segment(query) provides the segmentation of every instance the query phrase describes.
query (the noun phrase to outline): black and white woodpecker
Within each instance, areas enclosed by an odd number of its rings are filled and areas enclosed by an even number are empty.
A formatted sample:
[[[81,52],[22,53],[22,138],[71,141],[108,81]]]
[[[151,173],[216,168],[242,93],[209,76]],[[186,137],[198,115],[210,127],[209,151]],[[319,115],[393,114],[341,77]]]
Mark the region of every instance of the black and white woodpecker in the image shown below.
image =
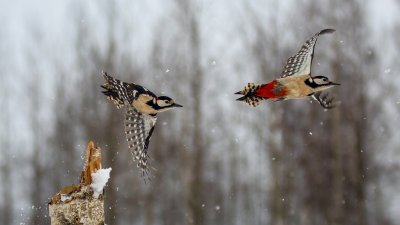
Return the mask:
[[[166,111],[173,108],[182,106],[174,102],[174,100],[167,96],[158,96],[149,90],[142,86],[132,83],[123,82],[110,76],[104,72],[103,75],[106,83],[100,86],[105,89],[101,92],[106,95],[108,99],[114,103],[118,109],[124,107],[126,108],[125,117],[125,132],[128,146],[131,151],[134,161],[137,161],[137,167],[140,169],[143,176],[147,176],[149,171],[148,155],[148,151],[150,139],[153,133],[157,118],[157,113]]]

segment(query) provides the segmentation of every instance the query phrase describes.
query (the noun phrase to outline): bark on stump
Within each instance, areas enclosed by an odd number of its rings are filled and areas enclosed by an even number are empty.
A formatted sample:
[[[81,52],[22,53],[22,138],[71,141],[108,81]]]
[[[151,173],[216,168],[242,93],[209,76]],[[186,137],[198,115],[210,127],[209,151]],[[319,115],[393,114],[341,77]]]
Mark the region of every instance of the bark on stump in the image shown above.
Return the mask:
[[[49,203],[49,212],[51,219],[51,225],[103,225],[105,220],[104,215],[104,199],[102,194],[97,198],[93,197],[93,191],[90,185],[92,182],[92,174],[101,168],[101,150],[99,147],[95,147],[93,142],[91,141],[87,145],[85,164],[82,173],[81,172],[80,184],[67,186],[61,189],[61,191],[54,195]]]

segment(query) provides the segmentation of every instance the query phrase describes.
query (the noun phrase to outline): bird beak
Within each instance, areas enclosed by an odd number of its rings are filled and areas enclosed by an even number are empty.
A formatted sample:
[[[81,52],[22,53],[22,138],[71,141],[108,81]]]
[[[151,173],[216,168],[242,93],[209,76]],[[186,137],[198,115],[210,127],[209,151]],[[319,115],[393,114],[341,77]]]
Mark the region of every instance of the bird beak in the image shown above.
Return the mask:
[[[237,91],[239,92],[233,93],[236,94],[242,94],[241,91]]]
[[[245,100],[247,96],[243,96],[237,99],[235,100],[237,101],[241,101]]]
[[[174,103],[172,106],[173,107],[184,107],[182,105]]]
[[[332,85],[340,85],[342,84],[331,82],[329,83]]]

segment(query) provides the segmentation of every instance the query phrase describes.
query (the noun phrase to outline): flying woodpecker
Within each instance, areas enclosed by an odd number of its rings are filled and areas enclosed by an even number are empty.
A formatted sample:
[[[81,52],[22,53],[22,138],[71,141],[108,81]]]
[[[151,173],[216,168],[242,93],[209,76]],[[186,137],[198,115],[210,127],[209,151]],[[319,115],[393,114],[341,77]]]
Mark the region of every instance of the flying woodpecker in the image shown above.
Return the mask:
[[[126,138],[134,160],[137,161],[137,167],[140,168],[141,172],[144,177],[149,175],[148,155],[148,151],[150,139],[153,133],[157,118],[157,113],[166,111],[173,108],[182,106],[174,102],[174,100],[166,96],[158,96],[149,90],[142,86],[132,83],[123,82],[110,76],[104,72],[103,75],[106,83],[100,86],[105,89],[101,92],[106,95],[108,99],[114,103],[118,109],[124,107],[126,108],[125,117],[124,121]]]
[[[321,106],[327,109],[334,107],[333,98],[328,96],[327,94],[321,94],[321,91],[331,88],[340,84],[332,82],[326,76],[311,76],[311,67],[313,58],[314,48],[318,38],[321,35],[334,32],[334,29],[325,29],[315,34],[315,35],[305,42],[298,53],[288,59],[281,75],[281,77],[265,84],[260,84],[248,83],[241,91],[234,93],[244,95],[236,100],[242,101],[254,107],[260,104],[262,100],[269,99],[276,101],[291,99],[303,98],[308,96],[312,97],[319,102]]]

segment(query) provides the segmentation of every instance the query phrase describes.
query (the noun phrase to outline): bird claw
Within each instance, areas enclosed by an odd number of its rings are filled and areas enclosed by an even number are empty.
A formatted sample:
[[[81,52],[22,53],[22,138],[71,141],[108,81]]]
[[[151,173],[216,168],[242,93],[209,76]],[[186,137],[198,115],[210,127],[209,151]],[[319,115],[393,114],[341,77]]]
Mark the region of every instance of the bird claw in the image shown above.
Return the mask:
[[[330,109],[335,107],[340,104],[340,101],[334,101],[335,99],[335,97],[331,96],[327,93],[316,93],[315,95],[314,93],[314,98],[319,102],[322,107],[326,109]]]

